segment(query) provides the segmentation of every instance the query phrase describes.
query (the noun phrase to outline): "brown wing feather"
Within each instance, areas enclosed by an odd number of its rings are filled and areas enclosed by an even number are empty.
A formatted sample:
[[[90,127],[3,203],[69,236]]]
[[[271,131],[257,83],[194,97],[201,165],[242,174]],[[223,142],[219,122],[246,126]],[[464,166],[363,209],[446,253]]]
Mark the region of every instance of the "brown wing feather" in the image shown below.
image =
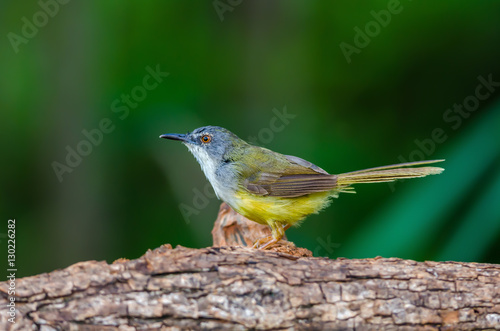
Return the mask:
[[[337,176],[328,174],[326,171],[307,161],[297,157],[285,155],[286,161],[288,161],[290,166],[285,168],[281,173],[258,172],[245,181],[245,186],[248,191],[254,194],[261,195],[265,195],[279,197],[297,197],[313,193],[323,192],[332,190],[337,185]]]
[[[298,157],[290,155],[284,155],[286,159],[292,163],[312,170],[315,172],[323,174],[328,174],[328,172],[327,172],[321,168],[310,162]]]
[[[406,168],[408,167],[439,162],[444,160],[433,160],[403,163],[367,169],[336,175],[331,175],[317,166],[305,160],[295,156],[283,155],[264,148],[253,146],[253,149],[247,149],[248,157],[261,161],[253,163],[251,167],[241,168],[241,174],[247,178],[242,185],[251,193],[264,196],[286,197],[288,198],[297,197],[313,193],[324,192],[336,189],[343,192],[352,192],[351,185],[361,183],[388,182],[398,179],[421,177],[442,172],[445,169],[434,167]],[[273,168],[273,173],[267,170]]]
[[[294,175],[281,177],[266,188],[266,184],[262,186],[269,192],[269,196],[286,197],[296,197],[308,194],[329,191],[333,189],[336,185],[336,176],[332,175],[316,174],[305,174],[303,175]]]

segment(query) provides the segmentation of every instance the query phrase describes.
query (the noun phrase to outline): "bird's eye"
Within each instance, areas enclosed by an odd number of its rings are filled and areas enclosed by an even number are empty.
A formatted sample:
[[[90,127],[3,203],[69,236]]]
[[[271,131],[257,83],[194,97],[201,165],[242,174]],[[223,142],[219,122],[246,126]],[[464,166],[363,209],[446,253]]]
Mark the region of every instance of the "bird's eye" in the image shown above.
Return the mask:
[[[206,134],[204,135],[202,135],[200,139],[202,143],[206,143],[204,144],[211,142],[212,138],[210,135]]]

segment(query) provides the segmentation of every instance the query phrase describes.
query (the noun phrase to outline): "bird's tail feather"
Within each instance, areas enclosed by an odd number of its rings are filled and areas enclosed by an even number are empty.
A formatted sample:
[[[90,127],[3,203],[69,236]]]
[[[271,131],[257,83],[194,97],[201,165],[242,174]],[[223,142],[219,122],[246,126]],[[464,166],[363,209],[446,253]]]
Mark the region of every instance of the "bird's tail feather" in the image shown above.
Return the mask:
[[[339,174],[337,180],[337,187],[339,192],[354,193],[354,189],[350,185],[362,183],[369,183],[392,182],[396,180],[401,179],[424,177],[428,175],[440,174],[445,169],[438,167],[427,166],[423,167],[412,167],[414,166],[430,164],[445,161],[443,160],[430,160],[428,161],[422,161],[403,163],[366,169],[362,170]]]

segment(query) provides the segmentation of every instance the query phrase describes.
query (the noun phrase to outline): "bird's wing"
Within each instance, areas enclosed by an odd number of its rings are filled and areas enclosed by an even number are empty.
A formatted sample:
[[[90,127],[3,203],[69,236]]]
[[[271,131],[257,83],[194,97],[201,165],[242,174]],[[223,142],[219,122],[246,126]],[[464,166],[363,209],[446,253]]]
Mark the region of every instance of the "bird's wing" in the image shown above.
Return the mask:
[[[287,160],[294,164],[305,167],[314,171],[318,173],[329,175],[326,171],[310,162],[298,157],[290,155],[284,155]]]
[[[287,198],[303,196],[308,194],[329,191],[336,187],[337,176],[328,174],[327,172],[315,165],[298,157],[280,154],[265,149],[260,150],[257,158],[259,166],[253,168],[244,175],[246,179],[243,184],[246,189],[251,193],[264,196],[287,197]]]

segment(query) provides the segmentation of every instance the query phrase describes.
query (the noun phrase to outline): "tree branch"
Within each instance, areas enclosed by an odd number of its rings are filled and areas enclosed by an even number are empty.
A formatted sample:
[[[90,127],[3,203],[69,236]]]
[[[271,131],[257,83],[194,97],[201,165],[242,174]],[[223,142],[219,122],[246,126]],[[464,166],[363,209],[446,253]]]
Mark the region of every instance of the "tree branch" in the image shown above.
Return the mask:
[[[282,252],[262,251],[244,247],[214,247],[194,249],[164,245],[135,260],[122,259],[110,264],[94,261],[81,262],[62,270],[16,280],[15,293],[16,324],[9,323],[9,282],[0,283],[0,329],[22,330],[35,328],[101,330],[118,328],[125,329],[158,329],[167,327],[226,330],[251,329],[273,330],[290,329],[343,329],[348,328],[375,329],[439,329],[468,330],[478,328],[500,328],[500,265],[451,262],[419,262],[394,258],[382,258],[351,260],[293,256]]]

